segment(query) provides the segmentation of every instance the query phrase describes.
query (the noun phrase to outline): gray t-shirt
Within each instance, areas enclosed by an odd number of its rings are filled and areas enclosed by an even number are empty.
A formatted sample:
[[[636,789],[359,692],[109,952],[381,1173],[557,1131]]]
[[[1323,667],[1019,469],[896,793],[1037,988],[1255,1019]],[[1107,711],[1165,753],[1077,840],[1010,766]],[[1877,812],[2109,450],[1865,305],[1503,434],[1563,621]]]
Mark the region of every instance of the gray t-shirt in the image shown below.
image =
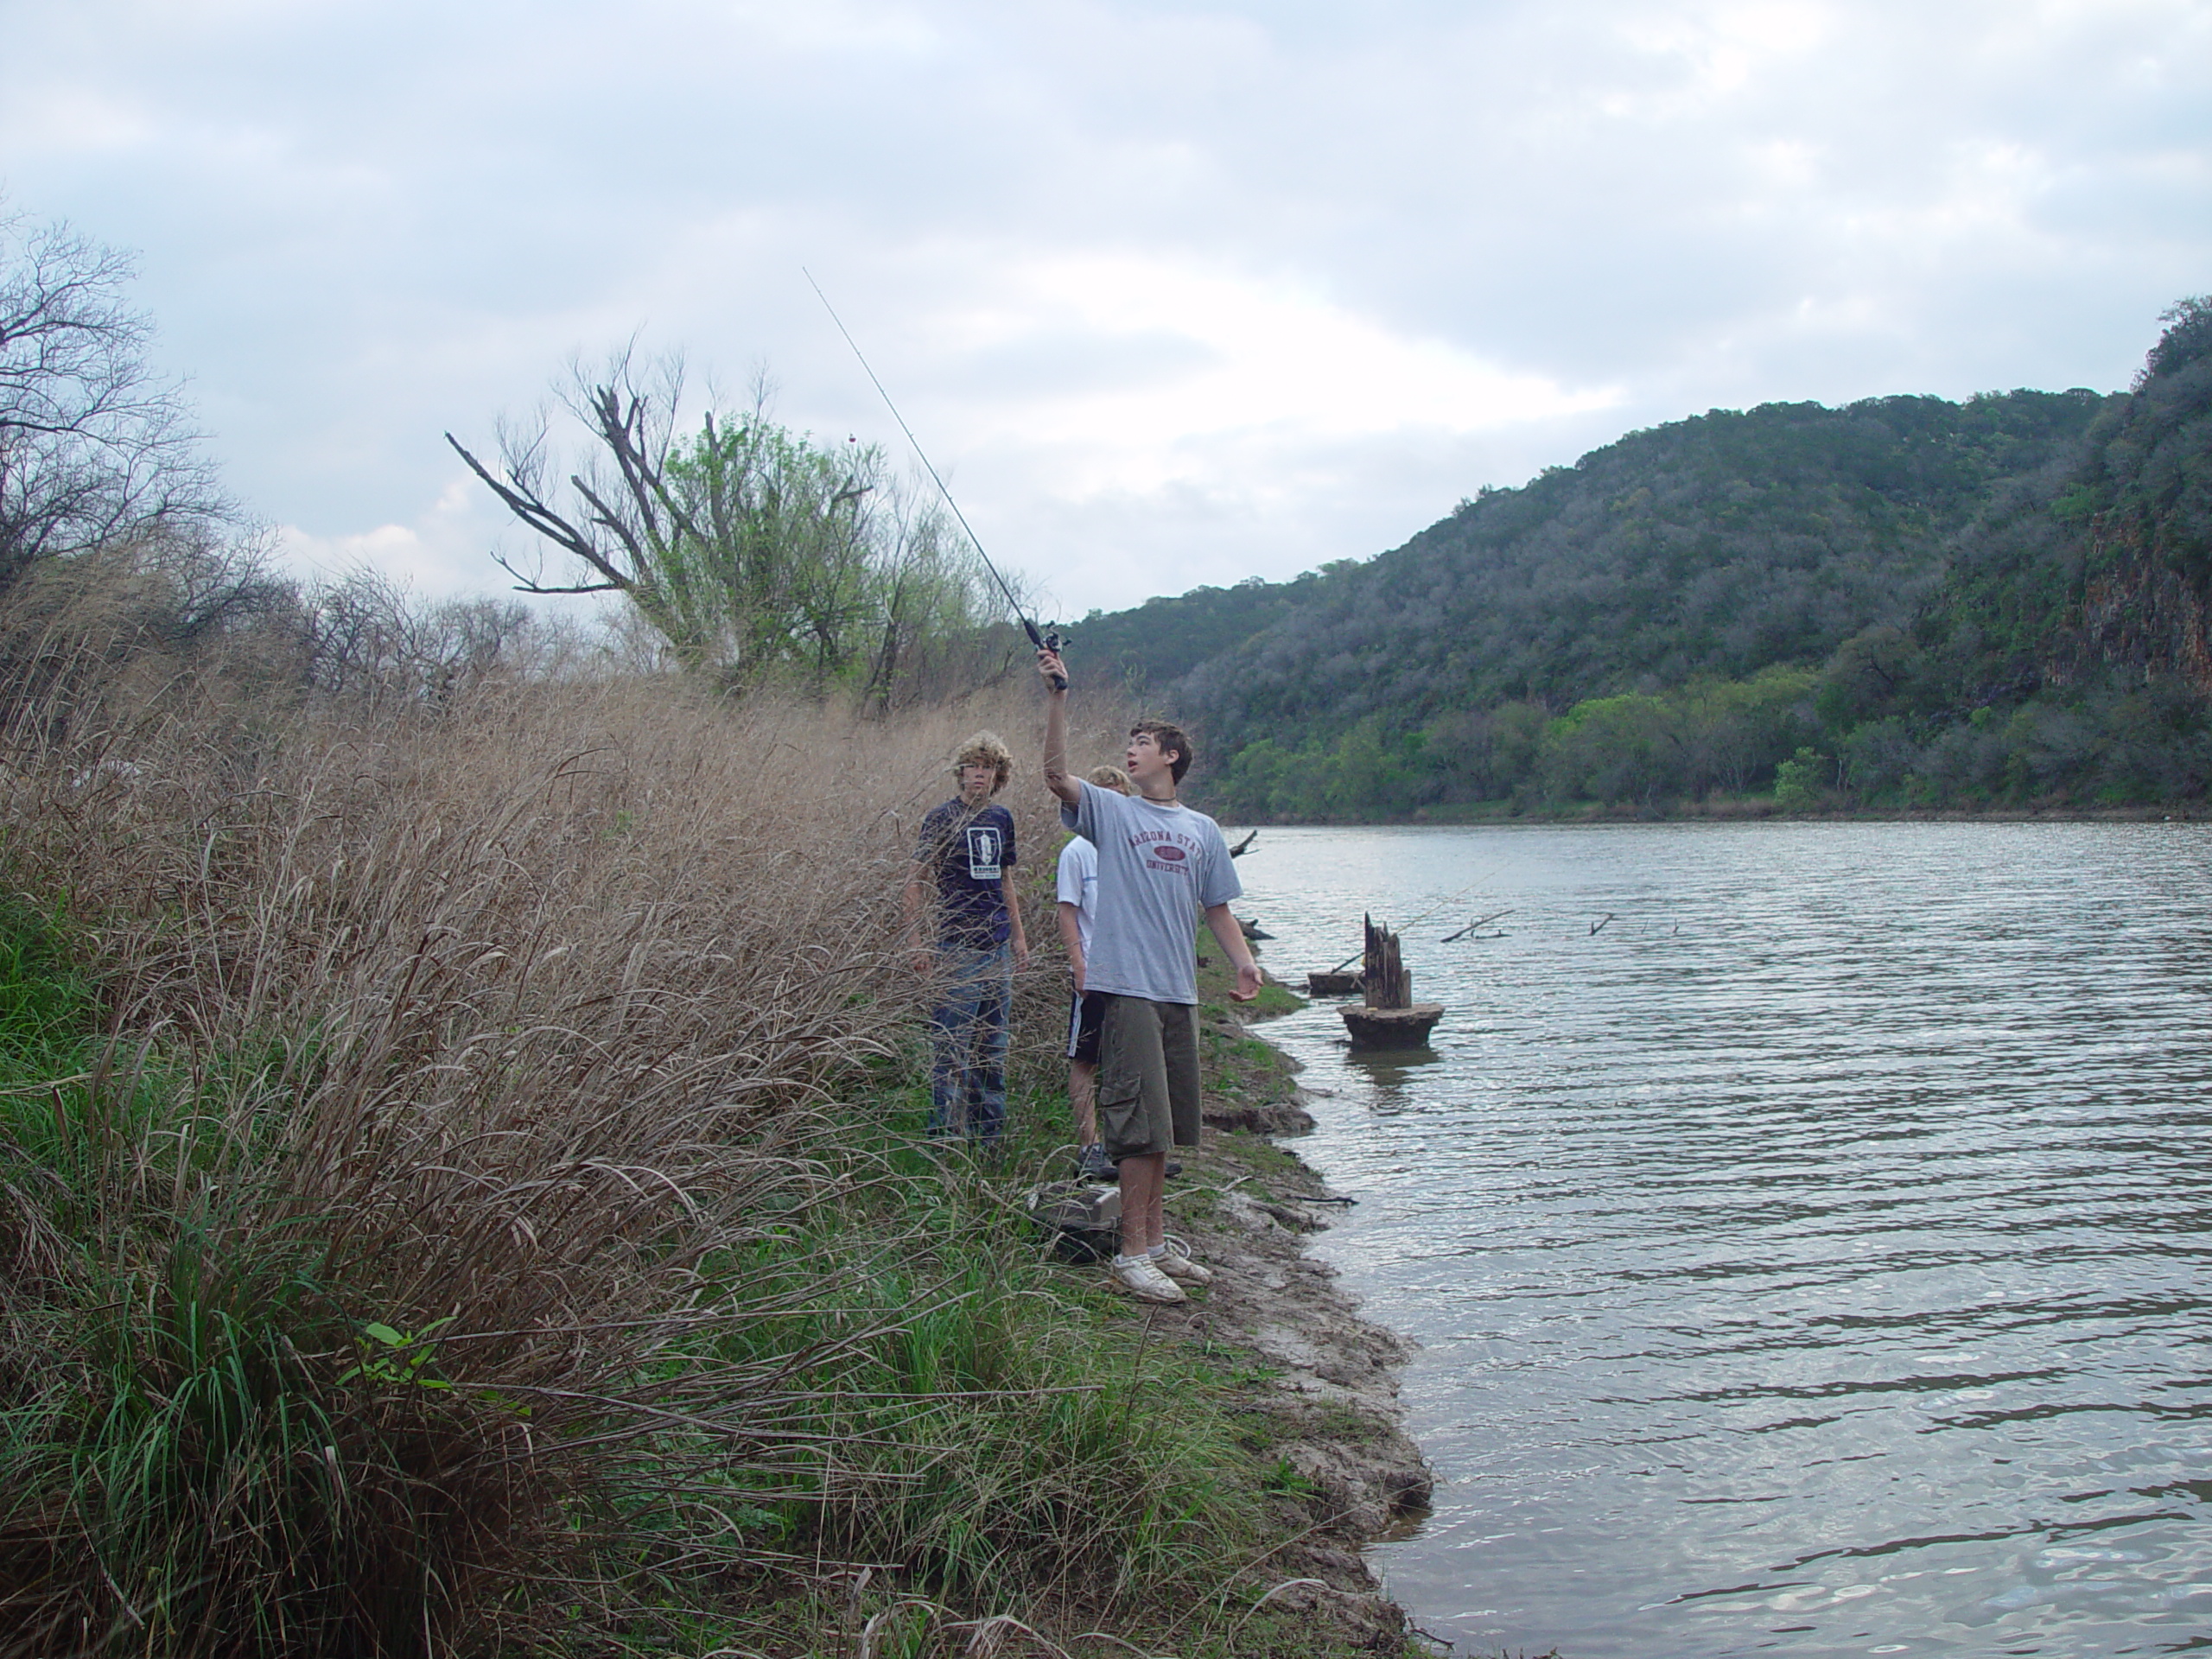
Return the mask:
[[[1098,849],[1096,914],[1086,957],[1085,988],[1188,1006],[1197,1001],[1194,942],[1196,912],[1240,896],[1242,888],[1218,827],[1211,817],[1176,804],[1157,804],[1081,782],[1081,804],[1061,807],[1062,822]]]

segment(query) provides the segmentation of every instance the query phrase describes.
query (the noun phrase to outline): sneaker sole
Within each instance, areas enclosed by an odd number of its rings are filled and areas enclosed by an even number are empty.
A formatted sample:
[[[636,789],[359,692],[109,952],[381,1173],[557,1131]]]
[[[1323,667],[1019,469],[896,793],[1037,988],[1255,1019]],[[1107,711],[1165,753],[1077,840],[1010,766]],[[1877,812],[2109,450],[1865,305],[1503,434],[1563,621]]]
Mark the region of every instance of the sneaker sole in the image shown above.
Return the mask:
[[[1123,1281],[1116,1281],[1116,1287],[1133,1300],[1155,1306],[1175,1306],[1185,1304],[1190,1299],[1177,1287],[1179,1294],[1171,1296],[1131,1286]]]

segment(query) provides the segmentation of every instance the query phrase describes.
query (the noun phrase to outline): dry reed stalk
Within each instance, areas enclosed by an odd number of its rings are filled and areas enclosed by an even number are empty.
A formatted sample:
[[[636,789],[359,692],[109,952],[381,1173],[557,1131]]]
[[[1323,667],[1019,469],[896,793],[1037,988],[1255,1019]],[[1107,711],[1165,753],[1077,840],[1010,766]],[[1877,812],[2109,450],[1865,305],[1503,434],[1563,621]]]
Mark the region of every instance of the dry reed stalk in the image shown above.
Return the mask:
[[[81,1093],[100,1147],[76,1294],[116,1308],[96,1352],[54,1338],[64,1298],[12,1299],[0,1344],[14,1403],[84,1424],[72,1391],[113,1413],[125,1377],[158,1418],[219,1360],[245,1392],[215,1422],[176,1419],[177,1492],[217,1465],[215,1483],[173,1516],[118,1479],[81,1481],[59,1504],[18,1484],[0,1527],[0,1605],[43,1639],[168,1617],[175,1651],[395,1652],[512,1623],[516,1579],[584,1569],[578,1551],[614,1510],[699,1491],[727,1504],[791,1468],[835,1468],[797,1377],[881,1336],[856,1327],[804,1351],[733,1359],[714,1338],[805,1304],[803,1259],[757,1291],[744,1265],[838,1184],[822,1109],[869,1059],[896,1052],[926,989],[897,965],[897,899],[918,818],[944,793],[944,765],[969,711],[881,726],[803,706],[716,703],[664,680],[489,684],[438,707],[242,706],[203,676],[118,672],[81,614],[42,621],[37,649],[62,670],[22,686],[7,726],[0,799],[12,884],[66,905],[85,935],[118,1033],[150,1033],[136,1055],[120,1046]],[[289,1397],[327,1444],[304,1454],[253,1414]],[[1014,797],[1027,849],[1057,848],[1041,799]],[[209,1546],[183,1581],[162,1551],[188,1534]],[[165,1117],[130,1103],[156,1082],[182,1103]]]

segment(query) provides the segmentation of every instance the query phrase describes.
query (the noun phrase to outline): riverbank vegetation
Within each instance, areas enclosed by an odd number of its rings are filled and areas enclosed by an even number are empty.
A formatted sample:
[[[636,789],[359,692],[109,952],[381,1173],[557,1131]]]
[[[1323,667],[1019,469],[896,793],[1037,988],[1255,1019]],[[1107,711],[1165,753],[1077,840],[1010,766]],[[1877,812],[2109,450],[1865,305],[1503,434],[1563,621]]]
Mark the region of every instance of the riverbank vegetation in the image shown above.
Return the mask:
[[[1277,584],[1252,582],[1085,620],[1070,645],[1071,661],[1109,664],[1141,695],[1166,698],[1198,721],[1218,762],[1202,788],[1211,809],[1248,820],[1353,819],[1476,810],[1539,814],[1700,810],[2092,810],[2203,805],[2212,767],[2212,301],[2176,306],[2131,393],[2015,391],[1956,403],[1908,397],[1718,412],[1631,435],[1512,490],[1486,490],[1399,549]]]
[[[1018,1211],[1019,1193],[1067,1161],[1057,1050],[1064,991],[1049,966],[1024,981],[1015,1140],[991,1159],[924,1139],[919,984],[899,964],[898,897],[915,822],[944,791],[944,755],[983,718],[1020,730],[1034,706],[944,706],[879,719],[836,702],[747,698],[512,632],[459,649],[474,613],[424,615],[353,594],[362,649],[306,650],[284,605],[237,606],[196,629],[185,621],[219,584],[207,559],[145,549],[43,564],[8,595],[0,886],[0,1653],[191,1655],[1332,1653],[1344,1641],[1289,1610],[1278,1552],[1313,1518],[1252,1427],[1248,1357],[1163,1337],[1090,1272],[1058,1263]],[[1041,789],[1013,790],[1042,939],[1053,848]]]

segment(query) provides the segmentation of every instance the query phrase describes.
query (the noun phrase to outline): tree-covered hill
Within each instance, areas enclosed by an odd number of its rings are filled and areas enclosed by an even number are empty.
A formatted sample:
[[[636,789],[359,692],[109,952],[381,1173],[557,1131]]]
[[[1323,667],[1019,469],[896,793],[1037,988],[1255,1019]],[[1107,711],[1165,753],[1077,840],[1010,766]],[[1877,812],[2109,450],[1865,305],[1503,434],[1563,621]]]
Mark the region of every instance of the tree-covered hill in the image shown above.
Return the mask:
[[[1955,547],[1948,585],[1923,620],[1925,644],[1947,659],[1952,681],[2082,686],[2113,677],[2175,680],[2212,694],[2205,598],[2212,593],[2212,307],[2198,301],[2177,307],[2128,397],[2116,398],[2093,425],[2076,460],[2058,475],[2033,474],[1998,493],[1988,512]]]
[[[2173,799],[2200,790],[2212,556],[2212,309],[2184,302],[2130,394],[2018,391],[1965,401],[1895,396],[1833,409],[1806,403],[1714,413],[1632,434],[1514,490],[1487,490],[1403,545],[1367,562],[1343,561],[1289,582],[1202,590],[1079,624],[1071,647],[1078,664],[1105,666],[1193,720],[1206,735],[1210,803],[1247,817],[1368,817],[1486,802],[1560,809],[1586,802],[1649,807],[1783,787],[1792,804]]]
[[[1094,611],[1067,630],[1071,649],[1094,674],[1104,671],[1141,698],[1171,691],[1192,667],[1236,650],[1312,596],[1320,582],[1339,570],[1356,569],[1359,562],[1348,560],[1281,584],[1250,577],[1230,588],[1200,587],[1181,595],[1155,597],[1130,610],[1111,613]]]

